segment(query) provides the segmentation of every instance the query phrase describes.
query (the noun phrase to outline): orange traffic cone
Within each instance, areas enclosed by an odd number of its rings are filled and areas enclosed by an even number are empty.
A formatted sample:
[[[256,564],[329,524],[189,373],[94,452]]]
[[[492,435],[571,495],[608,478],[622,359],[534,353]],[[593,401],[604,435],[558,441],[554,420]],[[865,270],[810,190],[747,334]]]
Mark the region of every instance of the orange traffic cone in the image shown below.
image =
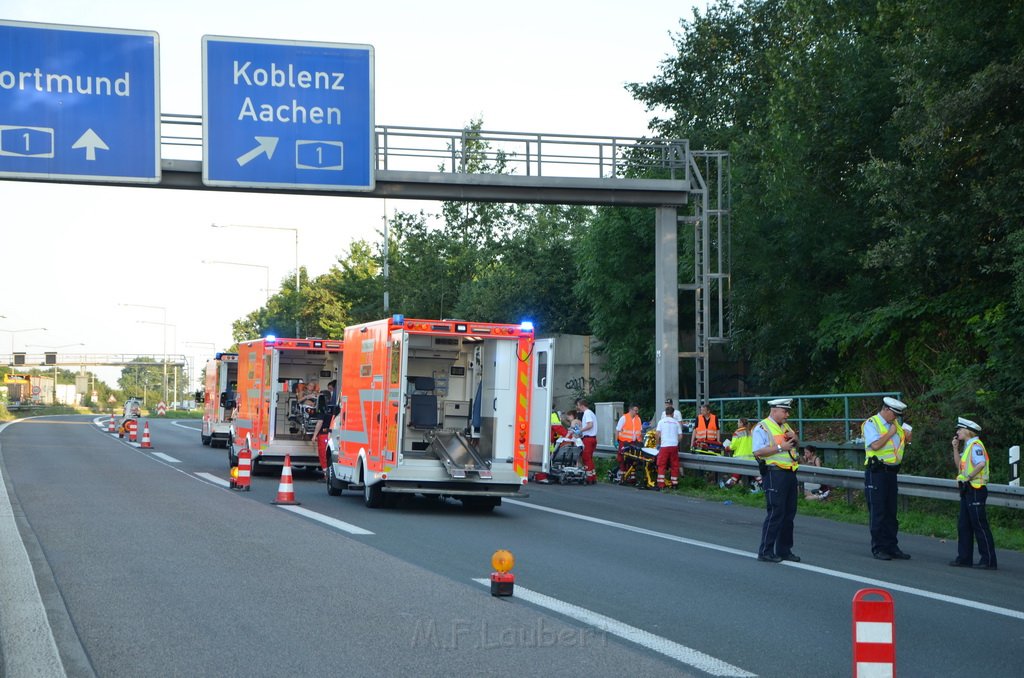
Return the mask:
[[[112,434],[116,432],[113,414],[108,423],[108,425],[107,432]]]
[[[150,433],[148,423],[148,421],[144,422],[144,427],[140,447],[144,449],[149,449],[153,447],[151,443]]]
[[[137,420],[129,420],[126,425],[127,427],[129,437],[128,438],[129,442],[137,442]]]
[[[294,488],[290,463],[290,455],[286,454],[276,499],[270,503],[281,505],[299,505],[300,503],[295,500]]]
[[[251,451],[246,448],[239,452],[237,466],[232,469],[232,478],[230,484],[231,488],[240,491],[250,491],[251,487]]]

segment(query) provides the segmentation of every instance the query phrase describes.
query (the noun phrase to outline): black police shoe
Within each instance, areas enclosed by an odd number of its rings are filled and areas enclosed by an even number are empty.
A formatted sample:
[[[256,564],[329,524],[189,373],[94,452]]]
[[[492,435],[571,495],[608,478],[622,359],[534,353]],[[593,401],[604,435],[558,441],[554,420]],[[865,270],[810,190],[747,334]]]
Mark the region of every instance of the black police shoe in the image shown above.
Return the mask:
[[[781,559],[785,561],[796,562],[801,562],[801,558],[793,553],[791,552],[781,556]]]
[[[876,559],[887,561],[892,560],[892,556],[888,553],[881,551],[873,551],[872,555]]]
[[[769,555],[758,555],[758,560],[763,562],[780,563],[783,559],[782,557],[772,554]]]
[[[971,566],[975,569],[996,570],[998,565],[988,563],[979,562]]]
[[[949,565],[953,567],[972,567],[972,564],[968,562],[964,562],[957,559],[953,559],[955,560],[950,561]]]
[[[902,551],[898,548],[895,548],[889,551],[889,555],[894,559],[910,560],[911,556],[910,555]]]

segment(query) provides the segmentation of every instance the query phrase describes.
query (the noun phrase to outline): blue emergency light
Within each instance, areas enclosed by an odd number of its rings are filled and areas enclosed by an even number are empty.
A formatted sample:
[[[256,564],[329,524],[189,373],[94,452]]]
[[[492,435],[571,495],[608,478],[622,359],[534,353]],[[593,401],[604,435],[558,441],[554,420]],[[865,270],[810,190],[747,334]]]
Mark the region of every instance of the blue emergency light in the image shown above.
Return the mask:
[[[523,331],[530,331],[530,332],[534,331],[534,326],[533,322],[528,320],[523,320],[520,325],[520,329]]]

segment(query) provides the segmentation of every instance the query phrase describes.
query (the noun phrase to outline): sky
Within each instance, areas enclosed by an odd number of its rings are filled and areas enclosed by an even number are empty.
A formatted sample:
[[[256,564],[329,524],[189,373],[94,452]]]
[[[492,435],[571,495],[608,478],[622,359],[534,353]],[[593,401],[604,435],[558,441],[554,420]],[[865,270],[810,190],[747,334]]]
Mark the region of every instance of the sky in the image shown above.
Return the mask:
[[[521,0],[515,4],[457,0],[360,2],[349,1],[183,0],[163,4],[139,0],[0,0],[0,19],[154,31],[159,34],[161,111],[165,114],[202,113],[201,37],[211,35],[373,45],[375,62],[375,123],[383,125],[460,129],[474,119],[483,119],[483,129],[532,133],[644,136],[652,114],[626,92],[625,83],[649,81],[673,50],[672,36],[703,2],[662,0]],[[213,352],[231,345],[231,323],[264,304],[267,273],[273,290],[295,269],[295,235],[288,231],[210,227],[213,223],[298,228],[299,262],[313,277],[326,272],[354,239],[376,239],[386,211],[439,211],[440,204],[378,199],[173,190],[0,180],[0,246],[4,271],[0,291],[0,357],[14,351],[101,354],[178,354],[201,365]],[[163,146],[162,158],[200,159],[187,149]],[[113,385],[118,370],[98,369],[99,376]],[[208,264],[203,261],[233,261],[249,265]]]

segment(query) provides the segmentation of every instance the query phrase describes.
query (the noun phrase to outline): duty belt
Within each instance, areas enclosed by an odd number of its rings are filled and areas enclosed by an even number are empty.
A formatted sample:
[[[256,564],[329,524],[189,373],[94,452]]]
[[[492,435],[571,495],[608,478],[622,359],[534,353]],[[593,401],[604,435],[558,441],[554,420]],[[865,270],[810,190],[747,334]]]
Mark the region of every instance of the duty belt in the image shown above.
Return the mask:
[[[901,465],[899,464],[887,464],[876,457],[869,457],[867,464],[869,470],[873,472],[879,472],[883,471],[891,473],[899,473]]]

